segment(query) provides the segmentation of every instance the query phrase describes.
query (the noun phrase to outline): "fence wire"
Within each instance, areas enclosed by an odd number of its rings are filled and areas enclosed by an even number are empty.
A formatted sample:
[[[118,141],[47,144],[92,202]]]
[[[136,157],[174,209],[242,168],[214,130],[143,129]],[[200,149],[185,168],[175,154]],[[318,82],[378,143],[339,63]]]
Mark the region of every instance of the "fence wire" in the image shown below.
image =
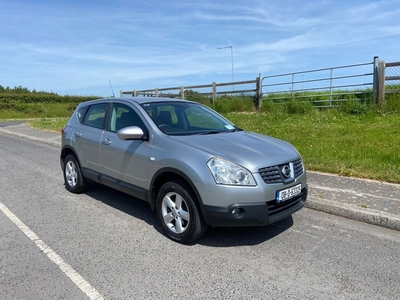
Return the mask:
[[[386,84],[389,85],[400,85],[400,65],[395,66],[391,66],[390,65],[386,66]]]

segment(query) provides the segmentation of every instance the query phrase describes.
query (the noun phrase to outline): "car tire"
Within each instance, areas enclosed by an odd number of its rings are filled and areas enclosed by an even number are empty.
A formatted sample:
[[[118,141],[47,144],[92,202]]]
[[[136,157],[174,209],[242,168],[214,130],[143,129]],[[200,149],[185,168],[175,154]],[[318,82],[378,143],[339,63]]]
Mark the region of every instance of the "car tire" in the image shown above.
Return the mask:
[[[88,183],[87,179],[83,177],[81,169],[79,163],[74,155],[69,154],[65,158],[63,164],[63,172],[64,176],[65,186],[67,190],[73,193],[81,193],[85,191],[88,187]]]
[[[174,241],[185,244],[200,238],[207,231],[207,226],[203,219],[195,196],[194,196],[192,191],[185,182],[178,180],[175,181],[167,182],[159,190],[156,202],[156,210],[158,219],[165,231],[167,236]]]

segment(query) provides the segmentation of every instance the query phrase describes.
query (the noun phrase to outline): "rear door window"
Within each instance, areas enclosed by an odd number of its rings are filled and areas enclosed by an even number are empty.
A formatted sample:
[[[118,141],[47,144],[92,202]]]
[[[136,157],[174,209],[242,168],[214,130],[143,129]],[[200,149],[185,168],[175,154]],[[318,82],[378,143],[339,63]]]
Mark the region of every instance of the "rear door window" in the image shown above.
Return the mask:
[[[106,103],[101,103],[103,104],[98,104],[90,106],[87,112],[83,123],[86,125],[97,128],[102,129],[104,124],[107,108],[108,104]]]
[[[86,112],[88,108],[88,106],[85,106],[81,108],[77,111],[77,117],[80,123],[82,124],[84,123],[84,119]]]

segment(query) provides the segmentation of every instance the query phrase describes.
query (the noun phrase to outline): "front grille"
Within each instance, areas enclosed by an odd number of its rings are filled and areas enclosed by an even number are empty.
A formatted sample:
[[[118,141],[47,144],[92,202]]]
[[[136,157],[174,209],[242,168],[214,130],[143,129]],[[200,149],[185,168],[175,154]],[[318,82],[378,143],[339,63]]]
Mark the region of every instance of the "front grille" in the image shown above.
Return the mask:
[[[285,179],[281,173],[281,168],[286,164],[282,164],[282,165],[273,166],[262,168],[261,167],[258,171],[264,182],[268,184],[282,183],[288,180],[286,179]],[[303,174],[304,170],[303,164],[301,159],[291,162],[293,163],[294,173],[294,178],[296,178]]]
[[[260,169],[258,171],[265,183],[269,184],[276,183],[280,183],[282,182],[282,178],[278,166],[271,166],[273,167],[268,167]]]
[[[295,177],[296,178],[303,174],[304,170],[302,161],[301,160],[301,159],[297,160],[293,162],[294,167],[294,171]]]

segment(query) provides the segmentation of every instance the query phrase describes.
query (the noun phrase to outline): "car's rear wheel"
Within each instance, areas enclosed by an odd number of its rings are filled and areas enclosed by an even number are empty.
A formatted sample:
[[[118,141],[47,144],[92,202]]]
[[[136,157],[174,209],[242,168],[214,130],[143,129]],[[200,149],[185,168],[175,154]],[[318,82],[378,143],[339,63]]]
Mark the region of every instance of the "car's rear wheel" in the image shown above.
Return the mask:
[[[201,237],[207,231],[207,226],[202,218],[198,204],[196,199],[188,185],[182,181],[177,180],[165,183],[160,189],[157,197],[156,206],[157,216],[165,231],[168,237],[173,240],[182,243],[188,243]]]
[[[88,184],[87,179],[83,177],[81,169],[79,164],[77,160],[74,155],[69,154],[66,157],[63,164],[64,168],[64,177],[65,185],[67,190],[73,193],[80,193],[84,192],[87,188]]]

